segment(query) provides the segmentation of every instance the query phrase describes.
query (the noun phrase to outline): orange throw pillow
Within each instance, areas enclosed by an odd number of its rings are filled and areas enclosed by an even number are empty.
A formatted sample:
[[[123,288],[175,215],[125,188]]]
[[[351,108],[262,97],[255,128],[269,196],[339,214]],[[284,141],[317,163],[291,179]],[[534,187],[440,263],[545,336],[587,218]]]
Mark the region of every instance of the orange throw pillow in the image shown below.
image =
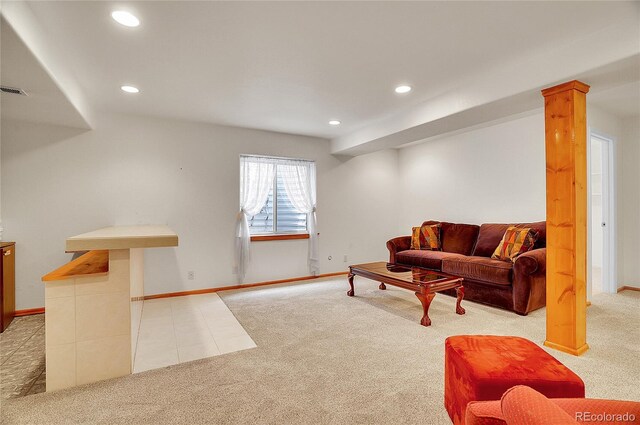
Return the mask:
[[[500,243],[490,258],[506,261],[510,261],[514,262],[519,255],[532,249],[538,237],[538,233],[530,228],[518,228],[514,226],[510,226],[506,230]]]
[[[420,231],[421,227],[412,227],[412,232],[410,249],[415,250],[419,250],[420,248],[420,237],[421,233]]]
[[[411,249],[418,249],[440,251],[441,249],[441,223],[426,225],[419,227],[412,227]]]

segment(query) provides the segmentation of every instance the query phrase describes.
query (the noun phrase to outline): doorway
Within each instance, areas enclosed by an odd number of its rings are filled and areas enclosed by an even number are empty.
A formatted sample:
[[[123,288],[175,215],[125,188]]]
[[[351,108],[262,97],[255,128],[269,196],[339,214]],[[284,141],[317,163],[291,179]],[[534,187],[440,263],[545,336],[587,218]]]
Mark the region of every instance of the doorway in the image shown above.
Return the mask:
[[[610,293],[616,293],[615,258],[615,236],[614,171],[614,139],[590,130],[589,145],[589,229],[588,294],[590,300],[592,295],[603,292]]]

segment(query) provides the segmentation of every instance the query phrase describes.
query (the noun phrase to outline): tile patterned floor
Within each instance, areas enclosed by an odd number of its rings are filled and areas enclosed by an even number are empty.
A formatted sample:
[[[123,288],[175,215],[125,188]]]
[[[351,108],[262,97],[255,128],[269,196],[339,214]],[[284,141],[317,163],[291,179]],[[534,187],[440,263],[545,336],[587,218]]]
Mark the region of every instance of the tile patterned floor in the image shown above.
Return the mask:
[[[1,392],[0,397],[4,399],[17,397],[44,392],[46,379],[45,366],[45,337],[44,314],[15,318],[7,329],[0,336],[0,382]]]
[[[254,342],[217,294],[199,295],[144,301],[143,310],[134,365],[134,373],[232,352],[256,347]],[[15,318],[5,332],[0,335],[0,378],[1,398],[6,399],[44,392],[46,388],[45,355],[45,328],[44,314]]]
[[[137,348],[134,364],[134,373],[256,347],[253,341],[216,293],[144,301]]]

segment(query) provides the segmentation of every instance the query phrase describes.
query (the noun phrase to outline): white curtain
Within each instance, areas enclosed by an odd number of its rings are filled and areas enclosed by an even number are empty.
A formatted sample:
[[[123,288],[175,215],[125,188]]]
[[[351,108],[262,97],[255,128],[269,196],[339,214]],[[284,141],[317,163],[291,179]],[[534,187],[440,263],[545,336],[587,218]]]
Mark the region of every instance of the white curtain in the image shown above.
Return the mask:
[[[296,211],[307,215],[307,228],[309,235],[309,241],[308,264],[311,275],[317,275],[319,271],[318,239],[316,229],[316,172],[315,163],[309,161],[295,160],[284,160],[278,164],[278,173],[282,178],[287,195],[289,199]]]
[[[258,214],[267,202],[270,190],[273,183],[275,168],[275,161],[271,158],[252,157],[240,156],[240,210],[237,216],[236,233],[236,264],[238,275],[240,282],[244,280],[249,260],[250,230],[249,232],[248,218]]]

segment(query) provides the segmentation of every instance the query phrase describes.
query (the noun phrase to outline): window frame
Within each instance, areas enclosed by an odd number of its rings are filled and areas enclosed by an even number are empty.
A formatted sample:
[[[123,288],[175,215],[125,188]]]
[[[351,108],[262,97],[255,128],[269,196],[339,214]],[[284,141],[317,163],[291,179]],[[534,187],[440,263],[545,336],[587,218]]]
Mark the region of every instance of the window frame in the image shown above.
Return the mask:
[[[250,236],[251,241],[263,241],[286,240],[309,239],[310,237],[308,231],[305,233],[298,233],[266,234],[259,234]]]
[[[279,165],[276,161],[281,160],[284,162],[288,160],[299,161],[303,161],[315,164],[315,161],[311,160],[291,158],[276,157],[265,155],[240,155],[247,157],[254,157],[274,159],[275,163],[274,175],[272,185],[273,197],[273,230],[270,232],[252,234],[249,226],[250,238],[251,242],[264,241],[285,240],[308,239],[310,238],[308,227],[308,221],[305,217],[305,227],[304,231],[281,231],[277,230],[278,209],[278,169]],[[318,182],[312,182],[316,184]]]

